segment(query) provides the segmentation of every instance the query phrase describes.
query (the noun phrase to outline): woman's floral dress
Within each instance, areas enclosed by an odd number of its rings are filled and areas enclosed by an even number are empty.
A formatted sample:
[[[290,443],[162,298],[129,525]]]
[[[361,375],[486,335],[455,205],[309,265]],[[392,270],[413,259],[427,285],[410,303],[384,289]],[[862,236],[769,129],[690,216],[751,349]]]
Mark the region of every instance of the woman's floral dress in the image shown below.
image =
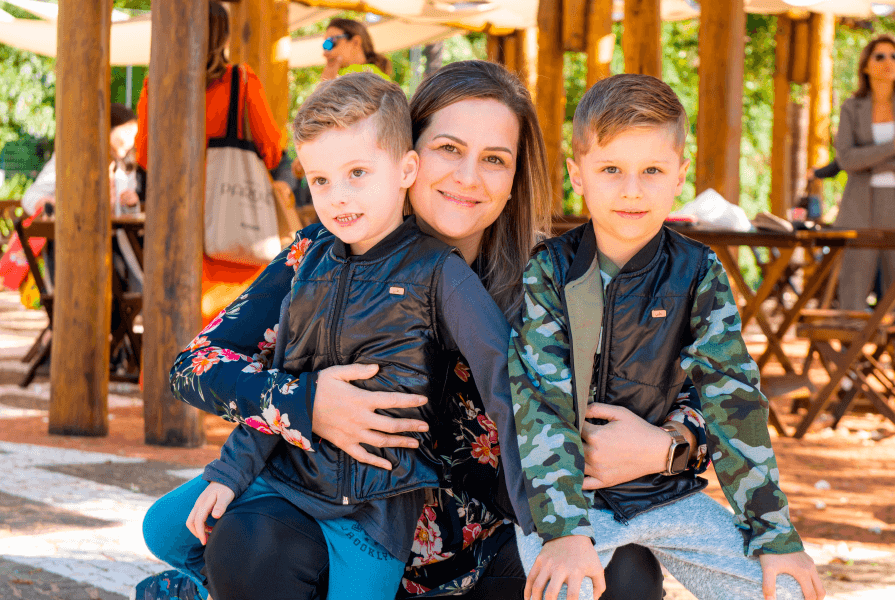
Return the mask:
[[[270,367],[275,348],[281,302],[290,292],[292,274],[312,241],[298,235],[296,243],[281,253],[245,292],[206,327],[178,356],[170,374],[173,392],[180,400],[233,422],[239,422],[269,434],[281,436],[290,443],[311,451],[311,420],[317,373],[301,373],[296,377]],[[460,355],[456,355],[444,390],[452,428],[440,430],[435,445],[450,468],[450,489],[435,490],[433,502],[426,505],[417,525],[412,552],[398,598],[460,594],[471,590],[497,551],[514,536],[514,528],[496,503],[500,474],[500,449],[494,424],[486,414],[469,369]],[[702,420],[697,406],[688,408],[689,400],[683,395],[680,411],[688,411],[686,418],[680,413],[677,420]]]

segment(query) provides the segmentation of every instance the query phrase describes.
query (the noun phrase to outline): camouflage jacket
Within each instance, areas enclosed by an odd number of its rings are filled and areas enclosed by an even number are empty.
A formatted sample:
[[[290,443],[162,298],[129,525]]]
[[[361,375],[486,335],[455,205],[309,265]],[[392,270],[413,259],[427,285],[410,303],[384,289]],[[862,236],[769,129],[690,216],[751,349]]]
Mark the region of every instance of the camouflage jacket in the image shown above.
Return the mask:
[[[578,247],[561,257],[542,245],[531,259],[523,275],[524,305],[514,327],[509,350],[509,369],[521,459],[530,504],[539,534],[546,540],[569,535],[595,535],[587,514],[592,503],[582,491],[584,458],[580,433],[578,398],[586,399],[591,376],[586,365],[573,361],[567,300],[570,294],[590,295],[600,315],[591,315],[586,327],[580,327],[581,318],[576,319],[576,348],[583,335],[595,349],[600,338],[603,288],[618,271],[609,261],[593,258],[591,272],[598,264],[608,270],[588,285],[580,285],[583,278],[563,282],[569,264],[556,264],[557,259],[571,262]],[[690,311],[690,332],[687,340],[674,340],[680,347],[680,367],[691,377],[700,396],[706,424],[710,455],[724,492],[735,513],[735,522],[744,534],[744,551],[748,555],[802,551],[802,543],[790,520],[787,500],[779,486],[779,475],[767,428],[767,400],[759,390],[758,367],[749,355],[742,338],[739,314],[724,270],[714,253],[707,252]],[[593,236],[592,226],[586,235]]]

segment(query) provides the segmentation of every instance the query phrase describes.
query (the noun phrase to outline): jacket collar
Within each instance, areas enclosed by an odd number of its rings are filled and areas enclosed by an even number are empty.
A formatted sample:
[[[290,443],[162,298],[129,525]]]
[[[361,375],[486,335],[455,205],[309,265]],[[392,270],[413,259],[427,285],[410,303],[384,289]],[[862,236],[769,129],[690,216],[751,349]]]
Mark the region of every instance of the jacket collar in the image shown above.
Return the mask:
[[[568,281],[574,281],[586,273],[597,256],[597,247],[593,222],[588,220],[576,253],[569,270]],[[654,259],[665,234],[664,225],[657,234],[633,257],[619,270],[619,274],[641,271]]]
[[[409,237],[420,235],[420,231],[416,223],[415,215],[411,215],[404,218],[404,222],[372,248],[362,255],[357,257],[357,259],[365,262],[371,262],[387,256],[400,246]],[[342,241],[337,236],[333,245],[333,254],[337,259],[346,260],[351,256],[349,246]]]

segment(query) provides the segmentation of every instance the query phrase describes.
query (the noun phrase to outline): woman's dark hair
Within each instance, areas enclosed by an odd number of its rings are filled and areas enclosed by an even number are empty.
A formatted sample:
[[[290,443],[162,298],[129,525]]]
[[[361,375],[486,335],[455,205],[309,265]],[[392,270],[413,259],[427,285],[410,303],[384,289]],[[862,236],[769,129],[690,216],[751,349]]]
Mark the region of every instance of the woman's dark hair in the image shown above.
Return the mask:
[[[329,22],[328,27],[336,28],[353,38],[359,35],[361,42],[361,47],[365,56],[366,64],[373,64],[383,72],[391,77],[392,69],[391,61],[383,55],[376,52],[373,45],[372,39],[366,27],[363,23],[349,19],[339,18],[334,18]]]
[[[876,46],[883,43],[887,43],[895,47],[895,37],[888,34],[883,34],[870,41],[863,49],[860,56],[858,70],[858,88],[853,97],[861,98],[867,97],[871,92],[869,75],[865,71],[875,50]],[[893,91],[895,91],[895,84],[893,84]]]
[[[209,4],[208,50],[206,68],[206,87],[222,76],[226,71],[229,62],[224,54],[230,35],[229,17],[227,11],[219,2],[211,0]]]
[[[484,260],[483,282],[499,307],[511,319],[517,315],[522,298],[521,287],[522,275],[532,248],[550,229],[551,208],[545,147],[535,108],[528,91],[519,79],[502,66],[488,61],[472,60],[452,63],[441,68],[421,83],[410,102],[413,141],[415,146],[437,112],[457,102],[470,99],[493,99],[503,104],[516,115],[520,128],[516,168],[510,199],[496,221],[485,230],[482,242],[481,255]]]
[[[136,114],[130,109],[124,105],[119,103],[111,103],[110,108],[110,130],[129,122],[137,120]]]

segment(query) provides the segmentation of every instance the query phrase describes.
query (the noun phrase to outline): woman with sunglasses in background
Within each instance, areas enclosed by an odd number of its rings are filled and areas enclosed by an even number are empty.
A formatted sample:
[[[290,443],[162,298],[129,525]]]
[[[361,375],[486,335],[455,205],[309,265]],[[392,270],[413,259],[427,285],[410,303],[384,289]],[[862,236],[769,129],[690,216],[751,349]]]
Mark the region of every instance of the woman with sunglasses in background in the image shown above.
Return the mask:
[[[390,79],[392,72],[391,62],[387,57],[375,51],[371,37],[364,24],[350,19],[336,18],[331,20],[326,30],[326,38],[323,43],[323,54],[327,61],[320,79],[329,80],[349,72],[366,71],[375,73],[386,79]]]
[[[848,177],[836,222],[837,226],[850,229],[873,228],[895,228],[895,103],[895,37],[883,35],[872,40],[861,52],[858,71],[858,88],[854,95],[843,103],[835,143],[837,161]],[[839,278],[839,302],[842,309],[860,310],[867,308],[867,296],[873,283],[877,268],[881,271],[882,289],[886,290],[895,280],[895,250],[868,250],[846,249]]]

